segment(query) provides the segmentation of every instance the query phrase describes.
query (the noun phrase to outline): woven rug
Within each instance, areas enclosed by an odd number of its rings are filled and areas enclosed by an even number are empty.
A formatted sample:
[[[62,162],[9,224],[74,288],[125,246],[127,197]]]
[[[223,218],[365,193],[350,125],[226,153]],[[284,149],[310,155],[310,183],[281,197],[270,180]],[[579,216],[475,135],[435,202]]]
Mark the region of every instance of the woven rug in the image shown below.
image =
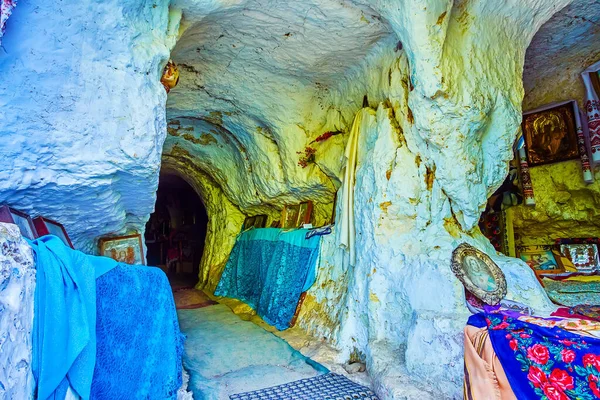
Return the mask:
[[[176,306],[176,309],[193,309],[200,308],[212,305],[217,304],[217,303],[213,301],[205,294],[203,292],[193,288],[183,288],[175,290],[173,294]]]
[[[282,385],[251,392],[231,395],[230,400],[348,400],[359,399],[378,400],[378,398],[372,391],[365,387],[357,384],[342,376],[332,373],[301,380]]]

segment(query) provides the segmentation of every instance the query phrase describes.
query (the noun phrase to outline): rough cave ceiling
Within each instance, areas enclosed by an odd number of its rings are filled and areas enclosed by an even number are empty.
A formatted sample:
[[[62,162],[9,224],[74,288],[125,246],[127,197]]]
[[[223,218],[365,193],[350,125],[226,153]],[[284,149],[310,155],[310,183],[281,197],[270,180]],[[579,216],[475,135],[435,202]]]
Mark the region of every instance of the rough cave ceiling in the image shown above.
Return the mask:
[[[170,93],[167,103],[168,136],[165,143],[163,160],[170,157],[193,167],[215,181],[232,201],[243,209],[268,203],[278,206],[285,202],[331,196],[336,187],[331,172],[315,169],[308,172],[297,167],[298,155],[323,126],[332,105],[331,95],[353,68],[383,47],[394,48],[397,38],[391,31],[410,39],[405,44],[411,59],[411,79],[422,79],[414,85],[428,98],[435,99],[442,88],[440,60],[447,16],[452,3],[440,2],[422,9],[410,8],[408,1],[395,8],[381,2],[314,0],[305,2],[257,1],[217,1],[209,2],[180,0],[172,5],[183,10],[180,35],[171,57],[181,68],[181,84]],[[586,1],[576,0],[573,5],[563,10],[543,27],[549,33],[539,32],[529,52],[529,69],[538,71],[525,85],[529,94],[541,77],[556,74],[561,66],[548,67],[548,60],[569,60],[561,51],[561,44],[575,41],[578,15],[592,16],[583,29],[585,37],[594,31],[594,16],[598,8]],[[465,22],[459,17],[470,2],[459,1],[454,4],[449,30]],[[460,149],[449,148],[443,135],[431,139],[453,160]],[[494,15],[497,22],[499,9],[487,6],[476,10],[483,15]],[[568,2],[554,2],[546,11],[551,15]],[[425,112],[430,105],[437,110],[439,105],[423,104],[412,110]],[[504,157],[497,162],[498,175],[505,170]],[[346,120],[332,127],[347,130],[350,121]],[[446,70],[446,83],[461,76],[451,77],[453,68]],[[514,18],[508,6],[501,9],[508,19]],[[469,213],[476,215],[477,201],[472,200]],[[428,32],[423,31],[418,18],[424,18]],[[460,193],[447,190],[459,202]],[[505,129],[498,129],[498,136],[506,135]],[[438,38],[421,43],[423,37]],[[471,129],[465,125],[454,129]],[[474,197],[485,197],[484,192]]]
[[[523,76],[523,82],[525,91],[524,110],[528,110],[553,101],[573,99],[583,99],[584,95],[583,84],[580,77],[580,73],[592,64],[600,60],[600,0],[574,0],[571,4],[559,11],[547,22],[540,29],[534,37],[527,51]]]
[[[219,183],[236,203],[247,206],[261,201],[260,197],[272,199],[285,194],[292,187],[306,190],[305,196],[314,196],[316,192],[333,186],[323,174],[313,174],[307,179],[297,167],[297,153],[305,146],[310,121],[320,118],[327,110],[318,103],[350,68],[359,64],[378,42],[391,36],[391,31],[376,12],[366,6],[351,2],[320,0],[290,2],[251,0],[218,5],[184,1],[174,5],[182,8],[181,36],[172,53],[172,58],[181,68],[180,84],[168,95],[167,118],[171,122],[165,149],[166,153],[192,156],[203,170]]]
[[[300,123],[305,120],[297,114],[310,102],[316,91],[322,90],[335,83],[348,68],[359,63],[376,41],[391,33],[374,11],[348,3],[326,0],[291,2],[251,0],[235,6],[217,9],[202,17],[183,8],[183,34],[172,53],[172,58],[182,69],[181,82],[168,99],[168,115],[172,118],[187,117],[209,118],[211,111],[235,115],[243,113],[255,125],[277,126],[289,122]]]
[[[290,199],[333,199],[336,167],[298,168],[298,152],[324,130],[342,129],[345,133],[366,92],[374,107],[388,101],[380,111],[395,113],[410,149],[430,169],[457,212],[467,216],[466,228],[476,222],[488,191],[504,179],[512,134],[518,126],[521,82],[514,73],[521,74],[524,45],[539,26],[570,0],[487,1],[483,0],[353,0],[343,1],[169,0],[84,0],[56,5],[33,1],[19,4],[3,39],[0,60],[5,85],[0,85],[2,132],[5,143],[1,201],[35,214],[43,214],[65,223],[80,248],[91,249],[98,235],[142,229],[153,206],[165,136],[164,156],[184,159],[186,165],[205,172],[244,213],[249,206],[267,203],[278,206]],[[165,94],[158,77],[169,55],[182,66],[181,83],[167,99],[168,136],[164,112]],[[339,164],[346,135],[337,135],[322,152]],[[54,199],[67,197],[77,213]],[[404,51],[393,51],[400,39]],[[57,78],[69,73],[68,84]]]

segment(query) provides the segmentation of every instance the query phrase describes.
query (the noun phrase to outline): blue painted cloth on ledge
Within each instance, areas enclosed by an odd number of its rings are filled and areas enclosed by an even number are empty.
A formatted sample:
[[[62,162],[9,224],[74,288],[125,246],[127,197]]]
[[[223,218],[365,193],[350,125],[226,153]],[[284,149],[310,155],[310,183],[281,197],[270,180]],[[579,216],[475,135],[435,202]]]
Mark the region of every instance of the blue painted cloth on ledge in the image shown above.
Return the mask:
[[[600,339],[575,334],[557,327],[549,328],[529,323],[500,314],[481,314],[470,316],[468,324],[478,327],[487,327],[492,346],[505,372],[515,396],[519,399],[591,399],[600,398]]]
[[[264,228],[247,230],[239,235],[224,270],[214,295],[240,299],[250,305],[268,323],[280,330],[287,329],[294,315],[301,293],[309,289],[316,279],[316,268],[319,255],[320,235],[306,240],[307,229],[299,229],[288,231],[275,228]]]
[[[97,350],[96,365],[92,387],[92,399],[140,399],[155,400],[175,399],[178,389],[182,383],[182,368],[183,336],[180,332],[172,292],[166,276],[162,270],[152,267],[121,264],[97,280]]]
[[[37,384],[37,398],[43,400],[56,398],[64,399],[69,384],[83,400],[89,400],[96,355],[96,277],[115,267],[118,262],[103,257],[89,256],[68,247],[56,236],[48,235],[30,242],[36,257],[36,286],[34,304],[33,350],[33,363],[32,368]]]

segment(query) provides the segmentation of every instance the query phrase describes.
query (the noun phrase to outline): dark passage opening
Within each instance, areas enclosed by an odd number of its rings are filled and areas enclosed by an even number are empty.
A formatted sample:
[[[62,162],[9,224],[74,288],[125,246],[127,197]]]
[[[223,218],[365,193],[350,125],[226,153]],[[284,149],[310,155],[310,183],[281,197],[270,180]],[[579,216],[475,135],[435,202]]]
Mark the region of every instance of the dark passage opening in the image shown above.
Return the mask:
[[[199,267],[203,253],[208,220],[205,208],[200,198],[191,186],[179,176],[171,174],[160,174],[155,210],[146,226],[145,236],[148,264],[160,267],[166,272],[171,283],[174,288],[192,286],[198,282]]]

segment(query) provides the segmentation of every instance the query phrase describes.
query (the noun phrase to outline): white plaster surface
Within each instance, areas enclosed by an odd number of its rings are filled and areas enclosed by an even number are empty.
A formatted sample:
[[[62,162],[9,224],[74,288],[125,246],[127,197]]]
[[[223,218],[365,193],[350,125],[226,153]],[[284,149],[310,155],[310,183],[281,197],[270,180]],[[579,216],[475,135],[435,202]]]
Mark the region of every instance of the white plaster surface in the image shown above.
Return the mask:
[[[35,281],[35,270],[32,250],[22,237],[17,226],[12,224],[0,223],[0,398],[15,400],[28,400],[32,398],[35,384],[31,368],[32,358],[32,339]]]
[[[160,76],[176,38],[180,14],[169,12],[169,1],[124,0],[98,1],[90,0],[54,2],[34,0],[19,2],[10,18],[10,28],[3,37],[0,49],[0,137],[0,201],[36,215],[41,214],[63,223],[78,249],[93,252],[96,236],[117,232],[141,231],[154,205],[162,145],[166,135],[165,106],[166,93],[159,81]]]

